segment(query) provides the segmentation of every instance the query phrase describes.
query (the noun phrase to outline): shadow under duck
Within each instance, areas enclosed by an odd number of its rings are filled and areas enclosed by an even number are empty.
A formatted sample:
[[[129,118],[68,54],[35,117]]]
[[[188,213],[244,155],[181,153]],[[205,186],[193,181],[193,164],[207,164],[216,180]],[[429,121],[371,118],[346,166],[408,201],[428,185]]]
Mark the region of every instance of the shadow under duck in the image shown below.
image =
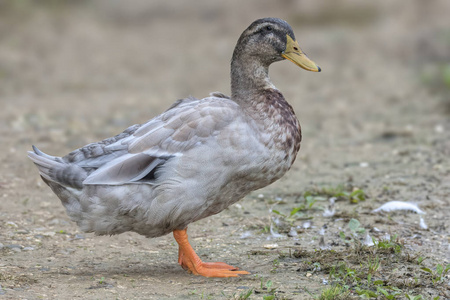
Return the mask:
[[[320,68],[302,52],[288,23],[278,18],[264,18],[254,21],[240,36],[234,51],[231,64],[231,98],[217,92],[204,99],[188,98],[176,101],[167,111],[143,124],[133,125],[118,135],[80,148],[63,157],[50,156],[33,147],[28,155],[38,168],[42,178],[61,200],[69,216],[84,232],[93,232],[98,235],[110,235],[133,231],[148,237],[158,237],[172,232],[179,246],[179,264],[193,274],[209,277],[233,277],[249,273],[221,262],[213,263],[202,262],[189,243],[187,235],[188,224],[220,212],[254,190],[264,187],[279,179],[289,170],[295,159],[301,143],[301,128],[292,108],[268,78],[269,64],[286,59],[309,71],[320,72]]]

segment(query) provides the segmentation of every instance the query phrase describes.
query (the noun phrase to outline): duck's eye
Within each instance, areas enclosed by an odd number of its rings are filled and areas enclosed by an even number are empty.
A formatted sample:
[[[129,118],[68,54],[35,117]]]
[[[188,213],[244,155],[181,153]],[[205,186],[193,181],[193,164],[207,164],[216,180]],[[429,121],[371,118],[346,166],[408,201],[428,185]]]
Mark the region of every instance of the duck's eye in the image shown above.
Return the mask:
[[[269,25],[268,26],[267,25],[265,29],[268,31],[272,31],[273,29],[273,27]]]

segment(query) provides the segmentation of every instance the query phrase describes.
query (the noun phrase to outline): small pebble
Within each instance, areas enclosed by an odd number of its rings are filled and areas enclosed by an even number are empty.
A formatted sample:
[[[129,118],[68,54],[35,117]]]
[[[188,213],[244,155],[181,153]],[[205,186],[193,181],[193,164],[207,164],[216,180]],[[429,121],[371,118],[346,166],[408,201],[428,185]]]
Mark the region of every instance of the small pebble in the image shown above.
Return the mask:
[[[49,237],[55,236],[54,235],[57,233],[53,232],[45,232],[41,234],[44,236]]]
[[[440,133],[444,132],[444,127],[441,125],[436,125],[434,129],[435,129],[435,132]]]
[[[57,225],[61,224],[60,220],[56,218],[54,219],[53,219],[46,224],[50,225]]]
[[[73,249],[68,248],[66,249],[62,249],[58,251],[58,254],[69,255],[74,252],[76,251]]]
[[[5,223],[7,224],[5,225],[7,225],[17,228],[18,226],[16,223],[9,221]]]
[[[69,239],[69,241],[84,239],[85,239],[85,236],[81,234],[75,234],[74,237]]]
[[[252,234],[250,231],[247,231],[243,233],[240,237],[240,239],[245,239],[253,235]]]
[[[294,237],[298,235],[298,234],[295,228],[293,227],[291,227],[289,232],[288,235],[290,237]]]

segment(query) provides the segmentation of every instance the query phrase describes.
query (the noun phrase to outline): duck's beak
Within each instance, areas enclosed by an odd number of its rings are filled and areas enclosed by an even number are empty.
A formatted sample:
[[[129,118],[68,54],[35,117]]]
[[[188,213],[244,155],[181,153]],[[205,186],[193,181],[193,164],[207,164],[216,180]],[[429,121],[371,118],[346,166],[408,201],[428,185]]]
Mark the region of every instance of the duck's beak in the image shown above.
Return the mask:
[[[300,48],[297,41],[294,41],[287,33],[287,40],[286,47],[285,51],[281,55],[282,57],[291,61],[300,67],[306,70],[316,72],[320,72],[321,68],[308,58],[304,52]]]

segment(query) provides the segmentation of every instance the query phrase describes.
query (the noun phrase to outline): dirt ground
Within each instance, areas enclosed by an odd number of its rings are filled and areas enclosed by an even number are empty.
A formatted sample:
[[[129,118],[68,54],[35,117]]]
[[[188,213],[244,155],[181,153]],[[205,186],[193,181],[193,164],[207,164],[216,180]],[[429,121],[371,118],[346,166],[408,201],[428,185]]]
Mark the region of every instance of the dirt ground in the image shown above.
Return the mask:
[[[312,299],[335,285],[343,287],[342,299],[356,298],[362,289],[374,291],[368,297],[383,299],[400,299],[421,295],[425,299],[450,299],[450,280],[448,275],[439,278],[439,265],[446,266],[450,261],[450,24],[448,1],[398,1],[205,1],[103,1],[0,1],[0,198],[0,299],[246,299]],[[228,279],[202,278],[188,274],[177,265],[177,247],[171,235],[149,240],[132,232],[106,238],[83,233],[70,221],[58,199],[41,180],[35,167],[25,154],[33,144],[52,155],[63,155],[86,144],[117,134],[130,125],[143,122],[166,109],[176,100],[187,96],[204,97],[215,90],[229,94],[229,63],[234,45],[242,31],[255,19],[268,16],[281,17],[291,24],[302,49],[323,69],[322,73],[305,72],[287,61],[271,66],[271,78],[295,109],[303,128],[302,149],[291,171],[277,183],[253,193],[221,213],[191,225],[188,232],[193,246],[204,261],[223,261],[249,271],[251,275]],[[393,200],[416,203],[427,214],[421,215],[410,212],[372,213],[373,209]],[[363,245],[367,235],[379,242],[373,246]],[[333,196],[335,213],[324,215]],[[380,258],[380,267],[371,273],[370,263]],[[352,218],[360,222],[359,228],[349,228]],[[390,243],[385,250],[379,245],[387,236]]]

